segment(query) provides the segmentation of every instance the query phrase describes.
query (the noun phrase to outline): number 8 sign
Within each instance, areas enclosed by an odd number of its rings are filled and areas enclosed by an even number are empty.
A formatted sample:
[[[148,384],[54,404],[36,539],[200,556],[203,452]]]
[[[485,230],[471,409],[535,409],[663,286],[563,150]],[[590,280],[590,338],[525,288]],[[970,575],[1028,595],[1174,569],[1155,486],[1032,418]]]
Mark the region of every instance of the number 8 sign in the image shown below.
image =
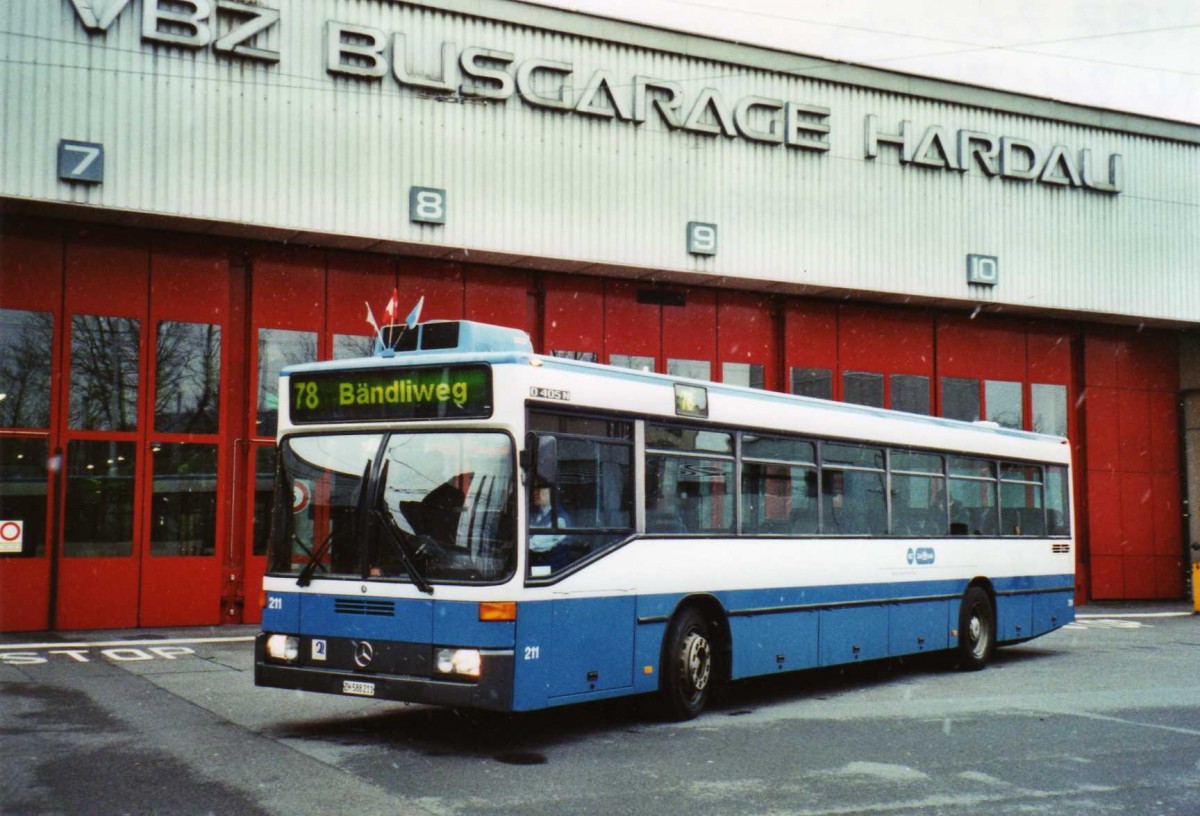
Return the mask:
[[[444,189],[420,187],[411,187],[409,194],[409,211],[410,221],[415,223],[446,224],[446,193]]]

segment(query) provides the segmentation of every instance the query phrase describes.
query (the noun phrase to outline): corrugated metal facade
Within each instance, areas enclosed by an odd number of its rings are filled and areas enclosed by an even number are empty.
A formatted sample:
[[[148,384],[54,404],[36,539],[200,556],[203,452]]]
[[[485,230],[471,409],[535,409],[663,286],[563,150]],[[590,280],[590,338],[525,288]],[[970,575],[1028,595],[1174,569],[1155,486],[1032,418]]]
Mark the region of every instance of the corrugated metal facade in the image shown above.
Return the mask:
[[[1028,116],[987,105],[990,93],[961,87],[961,103],[823,80],[820,65],[796,75],[693,56],[741,54],[731,45],[641,28],[637,47],[606,39],[631,28],[518,4],[472,3],[482,16],[377,0],[264,0],[281,18],[249,44],[280,54],[277,62],[221,55],[212,47],[169,45],[143,36],[144,20],[189,13],[218,39],[252,16],[223,2],[9,0],[0,6],[0,196],[323,236],[336,243],[581,270],[633,274],[704,275],[789,291],[872,291],[883,295],[1096,313],[1186,324],[1200,323],[1200,288],[1195,285],[1200,242],[1200,129],[1178,128],[1180,139]],[[705,87],[718,90],[729,105],[753,95],[829,108],[829,151],[811,151],[669,129],[653,111],[644,124],[535,107],[515,96],[500,102],[416,92],[391,76],[362,80],[327,71],[328,21],[404,34],[411,68],[436,75],[444,42],[511,52],[510,74],[532,57],[571,63],[575,95],[596,69],[610,71],[615,95],[632,99],[637,75],[680,83],[689,107]],[[1120,194],[990,177],[977,166],[967,172],[900,164],[898,149],[884,144],[877,159],[865,158],[864,124],[873,115],[882,134],[895,134],[906,119],[918,139],[931,125],[943,127],[952,150],[959,129],[1067,147],[1072,158],[1090,149],[1096,177],[1106,181],[1110,153],[1123,156],[1124,188]],[[103,143],[106,152],[103,184],[83,185],[58,180],[55,149],[61,138]],[[409,223],[409,187],[445,188],[449,208],[444,226]],[[688,221],[713,222],[720,231],[716,257],[689,255],[684,238]],[[965,282],[968,253],[999,256],[1001,284],[991,290]],[[122,9],[105,31],[87,31],[76,7]],[[198,28],[163,22],[160,30],[193,38]],[[807,58],[773,54],[780,67],[811,65]],[[946,84],[912,80],[914,92],[937,86],[944,98]],[[594,31],[597,39],[560,31],[569,19],[571,29]]]

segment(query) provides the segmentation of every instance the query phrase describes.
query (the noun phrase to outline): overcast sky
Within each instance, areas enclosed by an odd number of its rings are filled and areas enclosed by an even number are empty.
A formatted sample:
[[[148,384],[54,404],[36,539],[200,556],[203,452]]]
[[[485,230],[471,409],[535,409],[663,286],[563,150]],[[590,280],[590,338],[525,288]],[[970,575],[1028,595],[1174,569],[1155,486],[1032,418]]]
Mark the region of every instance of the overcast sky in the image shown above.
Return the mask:
[[[539,3],[807,54],[1038,95],[1087,105],[1200,124],[1200,0],[791,0],[530,0]]]

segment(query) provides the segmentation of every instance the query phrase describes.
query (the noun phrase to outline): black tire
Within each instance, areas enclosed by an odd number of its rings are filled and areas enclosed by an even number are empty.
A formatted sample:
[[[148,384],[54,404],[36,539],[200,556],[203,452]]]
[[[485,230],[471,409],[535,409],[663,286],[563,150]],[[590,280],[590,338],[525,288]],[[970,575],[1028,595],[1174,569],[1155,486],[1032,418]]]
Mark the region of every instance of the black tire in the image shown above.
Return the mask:
[[[672,720],[681,721],[693,719],[700,714],[709,700],[715,678],[715,650],[712,637],[712,627],[704,615],[695,607],[687,607],[676,614],[669,627],[664,647],[660,685],[660,696],[664,714]]]
[[[965,671],[977,671],[983,669],[990,660],[995,650],[996,638],[995,614],[990,597],[986,591],[976,585],[967,589],[960,606],[957,657],[958,668]]]

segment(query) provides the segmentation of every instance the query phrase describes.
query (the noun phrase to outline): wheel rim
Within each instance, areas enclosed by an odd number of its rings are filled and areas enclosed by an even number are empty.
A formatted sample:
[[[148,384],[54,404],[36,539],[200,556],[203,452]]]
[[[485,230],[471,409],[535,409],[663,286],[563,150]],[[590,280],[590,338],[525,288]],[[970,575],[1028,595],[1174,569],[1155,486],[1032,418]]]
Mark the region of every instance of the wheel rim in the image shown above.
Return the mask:
[[[701,633],[694,631],[689,633],[684,642],[682,657],[684,676],[693,694],[703,693],[708,685],[711,674],[711,652],[709,642]]]
[[[972,611],[968,626],[968,634],[972,655],[977,658],[982,658],[986,653],[989,644],[990,636],[987,624],[980,610],[976,607]]]

